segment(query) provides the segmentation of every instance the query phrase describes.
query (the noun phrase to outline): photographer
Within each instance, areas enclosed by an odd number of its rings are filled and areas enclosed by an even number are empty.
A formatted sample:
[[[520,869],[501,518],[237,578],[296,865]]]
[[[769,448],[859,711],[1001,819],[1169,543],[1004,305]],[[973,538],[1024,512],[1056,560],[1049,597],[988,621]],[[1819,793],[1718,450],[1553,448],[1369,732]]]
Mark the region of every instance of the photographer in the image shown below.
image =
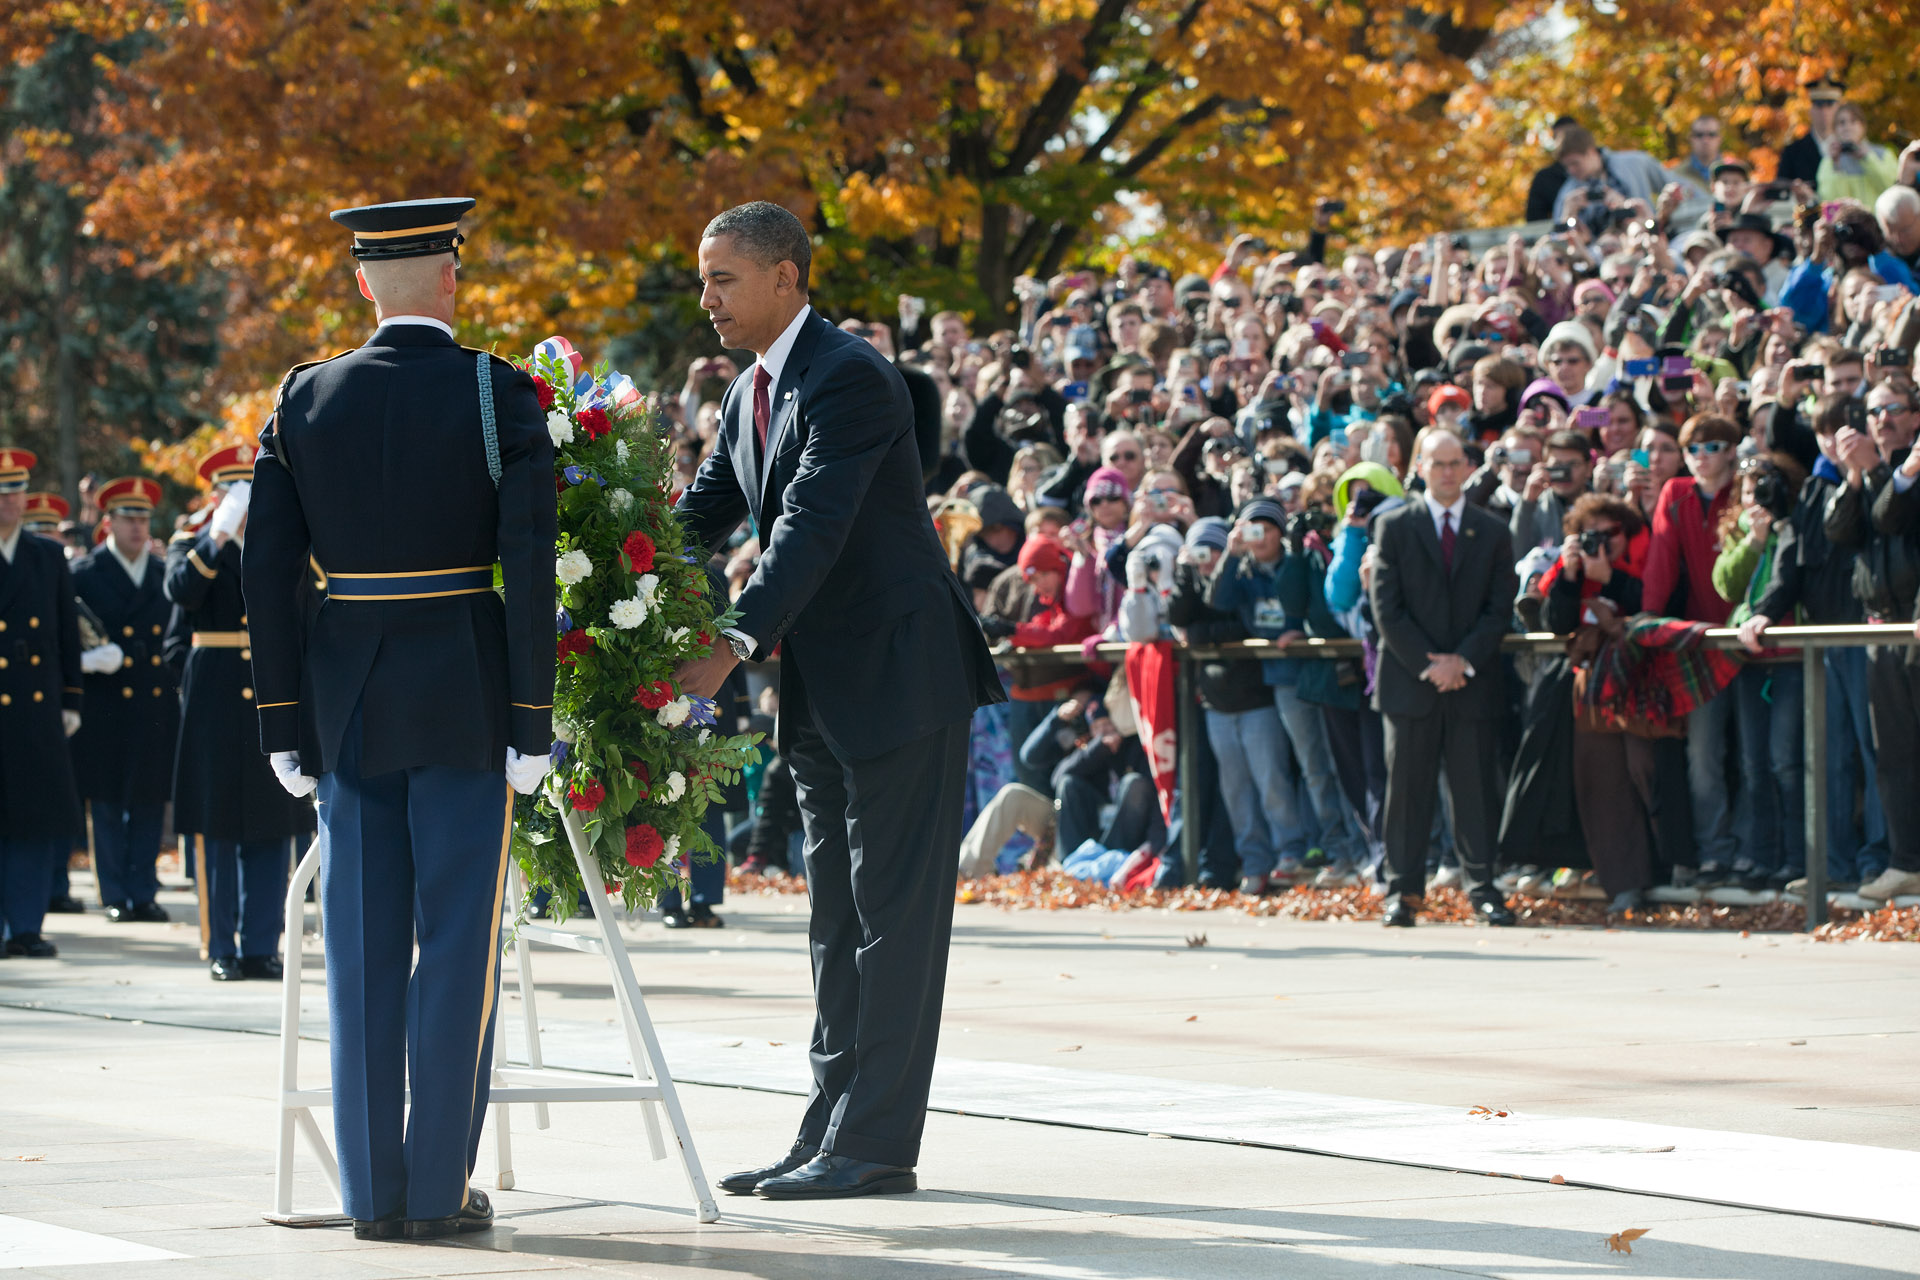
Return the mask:
[[[1672,181],[1671,176],[1655,158],[1642,152],[1603,150],[1588,130],[1575,125],[1565,131],[1557,151],[1558,162],[1567,169],[1568,177],[1556,199],[1553,217],[1559,221],[1579,220],[1596,231],[1615,224],[1613,219],[1596,216],[1596,211],[1626,210],[1648,220],[1661,191]]]
[[[1899,162],[1888,148],[1866,141],[1866,116],[1857,104],[1842,101],[1834,115],[1832,143],[1820,161],[1815,184],[1822,201],[1849,199],[1870,205],[1880,193],[1898,181]]]
[[[1537,462],[1545,457],[1545,436],[1529,428],[1517,426],[1508,431],[1488,450],[1485,462],[1464,487],[1468,501],[1508,520],[1523,501],[1522,491]]]
[[[1828,214],[1804,205],[1796,215],[1796,233],[1806,255],[1791,271],[1780,293],[1780,304],[1790,309],[1800,328],[1809,334],[1830,331],[1831,294],[1846,271],[1868,265],[1883,281],[1916,291],[1915,279],[1900,260],[1887,253],[1880,226],[1872,211],[1852,201],[1842,201]]]
[[[1551,544],[1575,502],[1590,489],[1592,474],[1591,458],[1587,441],[1578,431],[1560,430],[1546,437],[1545,456],[1528,471],[1520,499],[1508,522],[1516,554]]]
[[[1846,484],[1835,439],[1848,422],[1851,398],[1829,395],[1822,398],[1812,418],[1820,453],[1813,471],[1801,487],[1788,524],[1776,526],[1778,541],[1771,580],[1762,594],[1749,593],[1752,608],[1740,625],[1741,644],[1751,653],[1760,654],[1767,629],[1788,619],[1823,625],[1859,624],[1865,617],[1853,589],[1854,551],[1831,544],[1825,531],[1825,509],[1830,498]],[[1829,648],[1823,652],[1826,686],[1827,782],[1829,798],[1863,795],[1862,825],[1856,828],[1852,803],[1829,803],[1826,814],[1829,881],[1833,888],[1847,891],[1877,876],[1887,865],[1887,836],[1875,772],[1876,758],[1869,716],[1865,651],[1859,648]],[[1788,893],[1804,892],[1804,882],[1795,879],[1786,885]]]
[[[1802,748],[1804,680],[1799,656],[1794,653],[1785,661],[1751,660],[1736,677],[1742,786],[1750,822],[1745,849],[1730,867],[1741,887],[1750,891],[1780,890],[1805,867]],[[1727,622],[1735,627],[1745,623],[1773,583],[1784,546],[1791,546],[1790,519],[1807,472],[1786,453],[1750,456],[1740,464],[1740,505],[1724,512],[1720,525],[1721,550],[1713,570],[1714,589],[1725,599],[1737,602]]]
[[[691,425],[697,421],[703,402],[703,392],[710,386],[717,385],[719,395],[723,395],[726,389],[738,375],[738,367],[730,357],[723,355],[696,359],[690,363],[679,399],[682,421]]]
[[[1654,878],[1654,814],[1657,807],[1657,756],[1654,741],[1638,734],[1611,730],[1576,714],[1572,751],[1573,797],[1589,857],[1614,914],[1634,908]],[[1617,634],[1620,622],[1642,611],[1642,586],[1630,563],[1628,546],[1644,523],[1632,504],[1593,493],[1579,499],[1566,514],[1559,558],[1533,590],[1545,599],[1544,624],[1549,630],[1574,637],[1569,647],[1575,666],[1586,666],[1597,649],[1600,635]],[[1576,676],[1576,689],[1588,677]]]

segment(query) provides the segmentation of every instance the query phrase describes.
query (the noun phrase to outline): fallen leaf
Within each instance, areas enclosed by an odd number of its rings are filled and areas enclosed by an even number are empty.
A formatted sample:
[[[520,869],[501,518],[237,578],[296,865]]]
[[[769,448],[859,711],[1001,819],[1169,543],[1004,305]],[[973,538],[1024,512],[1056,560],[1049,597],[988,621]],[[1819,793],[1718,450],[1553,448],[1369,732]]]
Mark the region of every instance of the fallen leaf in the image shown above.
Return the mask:
[[[1468,1111],[1470,1118],[1482,1119],[1491,1118],[1506,1118],[1511,1114],[1505,1110],[1497,1110],[1482,1106],[1475,1106]]]
[[[1054,1051],[1064,1053],[1071,1052],[1076,1052],[1081,1050],[1082,1046],[1078,1044],[1061,1047]]]
[[[1632,1254],[1631,1242],[1647,1235],[1650,1229],[1629,1229],[1610,1235],[1605,1239],[1610,1251],[1628,1254]]]
[[[739,1040],[729,1042],[724,1042],[723,1047],[739,1047],[744,1043]]]
[[[1204,933],[1188,935],[1186,939],[1186,945],[1190,948],[1201,948],[1208,945],[1208,936]]]
[[[1184,1020],[1187,1022],[1193,1022],[1197,1021],[1198,1015],[1190,1015]]]
[[[769,1041],[768,1043],[770,1047],[780,1047],[784,1046],[785,1042],[781,1042]]]
[[[1548,1180],[1551,1184],[1558,1185],[1566,1185],[1566,1179],[1561,1175],[1555,1174]]]
[[[20,1162],[39,1162],[45,1159],[44,1154],[37,1154],[33,1155],[23,1155],[11,1157],[13,1159]]]
[[[1069,973],[1062,972],[1056,976],[1062,980],[1074,980],[1074,976]]]

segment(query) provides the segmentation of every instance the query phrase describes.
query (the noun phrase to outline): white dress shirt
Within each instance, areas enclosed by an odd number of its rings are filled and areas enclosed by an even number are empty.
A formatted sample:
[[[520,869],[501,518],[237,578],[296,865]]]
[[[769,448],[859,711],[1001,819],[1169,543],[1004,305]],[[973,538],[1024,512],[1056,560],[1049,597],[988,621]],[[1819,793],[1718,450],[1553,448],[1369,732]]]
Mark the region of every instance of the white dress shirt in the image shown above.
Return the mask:
[[[142,585],[150,556],[144,546],[136,560],[130,561],[122,555],[113,539],[109,537],[104,544],[113,559],[117,561],[127,573],[136,589]]]
[[[14,561],[18,545],[24,527],[24,523],[15,526],[13,533],[0,541],[0,559],[4,559],[10,566]]]
[[[1426,500],[1437,534],[1441,533],[1443,528],[1443,513],[1450,513],[1452,517],[1452,527],[1457,537],[1460,533],[1466,501],[1464,493],[1449,507],[1441,507],[1430,495]]]
[[[769,397],[778,385],[786,362],[796,341],[800,330],[811,314],[811,305],[804,305],[799,312],[756,364],[767,370]]]
[[[454,337],[453,330],[448,323],[433,317],[410,314],[402,314],[383,317],[380,321],[378,328],[393,325],[424,325],[438,329],[450,338]]]

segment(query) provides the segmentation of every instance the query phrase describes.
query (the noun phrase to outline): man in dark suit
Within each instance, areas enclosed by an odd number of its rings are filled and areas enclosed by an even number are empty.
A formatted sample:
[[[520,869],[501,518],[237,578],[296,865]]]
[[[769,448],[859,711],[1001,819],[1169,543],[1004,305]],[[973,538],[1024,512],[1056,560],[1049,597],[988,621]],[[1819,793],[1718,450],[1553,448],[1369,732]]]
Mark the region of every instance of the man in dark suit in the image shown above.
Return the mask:
[[[333,213],[354,234],[362,291],[375,305],[379,326],[364,347],[288,374],[260,440],[245,561],[261,745],[290,793],[318,790],[334,1116],[343,1204],[361,1238],[433,1238],[492,1226],[487,1196],[469,1186],[486,1107],[514,790],[531,794],[546,771],[552,730],[555,507],[553,449],[531,376],[502,360],[457,345],[452,335],[462,199],[400,202]],[[327,600],[310,622],[301,597],[311,558],[327,576]]]
[[[67,740],[80,727],[83,694],[75,594],[61,545],[24,529],[23,520],[34,454],[24,449],[0,447],[0,913],[8,932],[5,955],[52,959],[58,948],[40,934],[56,866],[63,866],[81,823]]]
[[[1389,871],[1388,926],[1411,926],[1424,892],[1425,864],[1441,765],[1445,764],[1462,875],[1477,917],[1497,926],[1516,921],[1491,882],[1500,793],[1497,767],[1499,723],[1507,708],[1499,654],[1500,638],[1508,631],[1517,584],[1509,531],[1498,518],[1467,502],[1463,489],[1471,467],[1457,436],[1432,426],[1421,433],[1414,450],[1426,493],[1377,521],[1370,599],[1381,643],[1374,706],[1385,718],[1386,784],[1384,820]]]
[[[780,1161],[721,1180],[721,1189],[782,1199],[912,1191],[940,1020],[952,913],[969,720],[977,706],[1004,698],[971,602],[951,572],[925,508],[911,399],[896,369],[868,343],[836,329],[807,305],[810,240],[798,219],[778,206],[758,202],[726,211],[709,224],[698,252],[705,306],[724,345],[760,356],[729,388],[713,452],[679,502],[688,535],[710,551],[749,517],[764,547],[724,646],[676,673],[683,692],[711,697],[738,660],[782,653],[778,742],[796,780],[805,833],[817,1017],[810,1053],[815,1079],[796,1142]]]
[[[165,565],[149,553],[151,515],[162,494],[158,482],[144,477],[122,477],[99,488],[97,500],[110,536],[71,568],[76,592],[102,628],[101,642],[81,654],[88,715],[71,744],[79,790],[91,810],[93,863],[100,896],[109,921],[165,923],[169,915],[155,900],[159,885],[155,865],[162,836],[164,808],[170,793],[179,716],[179,698],[172,668],[164,662],[163,636],[173,608],[164,593]]]
[[[1837,110],[1845,94],[1845,85],[1829,73],[1803,85],[1808,96],[1809,130],[1782,148],[1775,176],[1779,182],[1804,182],[1811,187],[1816,183],[1820,164],[1833,135]]]

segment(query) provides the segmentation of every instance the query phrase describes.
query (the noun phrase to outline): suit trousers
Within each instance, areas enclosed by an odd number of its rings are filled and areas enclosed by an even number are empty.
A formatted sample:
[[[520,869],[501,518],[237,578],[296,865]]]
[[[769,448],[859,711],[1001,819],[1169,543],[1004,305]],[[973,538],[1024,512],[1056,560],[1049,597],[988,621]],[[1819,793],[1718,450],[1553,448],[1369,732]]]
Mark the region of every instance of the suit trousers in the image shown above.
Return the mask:
[[[289,843],[285,838],[246,842],[202,838],[205,875],[198,888],[206,899],[210,959],[276,956],[284,923],[284,899],[289,871]]]
[[[64,837],[38,838],[8,838],[0,833],[0,915],[4,916],[7,932],[12,936],[39,935],[49,902],[54,866],[66,860],[68,840]]]
[[[1876,751],[1876,766],[1889,844],[1889,866],[1899,871],[1920,872],[1920,791],[1909,772],[1920,753],[1920,665],[1913,660],[1913,650],[1903,646],[1871,646],[1867,649],[1871,721]]]
[[[92,859],[102,906],[153,904],[159,888],[156,863],[162,834],[164,804],[124,807],[118,802],[91,801],[90,806],[93,838]]]
[[[854,1159],[909,1167],[917,1163],[941,1017],[955,893],[970,722],[962,719],[876,758],[854,759],[832,745],[818,727],[795,663],[788,662],[781,673],[782,738],[796,784],[805,837],[803,853],[811,902],[810,939],[817,1017],[809,1052],[814,1080],[798,1136],[806,1145]]]
[[[1495,840],[1501,802],[1496,760],[1500,729],[1498,720],[1460,715],[1444,707],[1424,716],[1385,715],[1385,751],[1387,771],[1384,816],[1389,895],[1424,896],[1426,857],[1432,834],[1441,767],[1444,762],[1454,821],[1454,844],[1467,894],[1476,902],[1499,899],[1492,886]]]
[[[499,772],[428,765],[362,777],[362,718],[356,707],[344,735],[336,769],[320,778],[321,899],[326,921],[325,946],[335,1129],[343,1204],[348,1216],[367,1220],[399,1214],[418,1219],[448,1217],[463,1207],[488,1102],[501,944],[500,926],[512,820],[512,793]],[[404,1106],[409,1080],[413,1089],[411,1111]]]

